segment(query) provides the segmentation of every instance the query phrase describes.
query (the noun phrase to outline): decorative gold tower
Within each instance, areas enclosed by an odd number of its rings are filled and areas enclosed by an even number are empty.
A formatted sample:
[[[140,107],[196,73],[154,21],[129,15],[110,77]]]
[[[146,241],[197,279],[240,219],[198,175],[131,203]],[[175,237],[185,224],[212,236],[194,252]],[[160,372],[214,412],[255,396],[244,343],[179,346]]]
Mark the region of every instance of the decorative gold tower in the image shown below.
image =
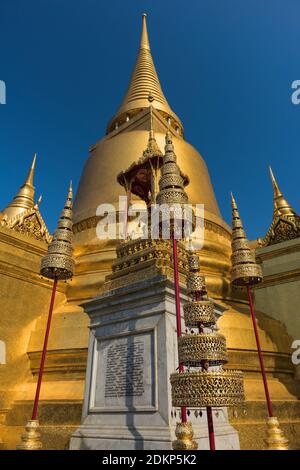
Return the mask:
[[[182,173],[177,163],[177,158],[174,151],[174,147],[171,133],[168,131],[165,138],[165,153],[163,159],[163,165],[161,169],[161,177],[159,183],[160,192],[157,196],[156,200],[159,205],[166,204],[179,204],[184,208],[184,204],[188,203],[188,197],[184,189],[189,183],[189,178]]]
[[[24,184],[21,187],[17,194],[11,202],[3,212],[7,217],[9,219],[15,217],[28,209],[31,209],[34,205],[34,199],[35,189],[33,184],[34,178],[34,174],[36,162],[36,154],[35,154],[27,177]]]
[[[72,229],[73,224],[72,219],[72,182],[70,184],[68,195],[59,219],[57,229],[49,246],[47,255],[42,258],[40,271],[41,275],[54,281],[53,286],[47,325],[45,333],[43,349],[40,364],[35,397],[31,419],[27,422],[24,433],[21,437],[22,442],[17,447],[18,450],[38,450],[42,449],[41,435],[39,431],[38,409],[40,393],[46,357],[49,336],[57,286],[58,280],[66,280],[73,277],[75,264],[72,255],[73,252],[72,241],[73,236]]]
[[[34,199],[35,195],[34,180],[34,175],[36,163],[36,154],[35,154],[25,182],[11,202],[0,214],[0,226],[12,229],[16,232],[28,235],[40,241],[50,242],[51,238],[46,225],[39,210],[39,205],[41,201],[41,195],[36,204]]]
[[[72,243],[73,237],[72,226],[73,228],[72,213],[72,202],[73,198],[72,183],[70,185],[67,198],[60,216],[57,227],[52,240],[48,248],[48,254],[42,258],[41,265],[41,275],[50,279],[65,280],[72,278],[74,273],[75,266],[75,262],[72,255],[73,253],[73,248]]]
[[[250,249],[243,226],[234,197],[231,193],[232,205],[232,261],[231,276],[232,284],[238,286],[245,286],[259,284],[262,280],[262,274],[261,267],[256,262],[254,251]]]
[[[160,191],[157,196],[156,201],[161,212],[161,216],[158,221],[158,226],[160,234],[163,238],[171,238],[172,244],[174,279],[176,314],[176,322],[177,338],[179,342],[182,334],[182,327],[180,299],[177,239],[184,239],[192,234],[194,226],[193,212],[190,213],[190,221],[185,211],[188,198],[184,188],[190,182],[186,176],[182,174],[177,162],[177,158],[175,153],[171,133],[167,131],[165,141],[165,151],[159,184]],[[180,450],[193,450],[198,448],[198,444],[193,438],[192,422],[188,422],[186,406],[181,406],[181,422],[177,422],[176,427],[175,434],[177,438],[172,444],[173,449]],[[178,368],[180,373],[184,372],[183,364],[180,359],[179,350],[178,351]]]
[[[184,315],[186,334],[180,337],[178,341],[179,353],[179,362],[185,366],[186,370],[182,373],[173,373],[170,378],[172,387],[172,402],[174,407],[180,407],[197,408],[206,407],[208,411],[208,425],[211,450],[214,450],[214,433],[211,412],[212,407],[234,406],[242,403],[244,400],[243,373],[235,370],[224,370],[223,366],[228,360],[225,337],[217,332],[213,301],[208,298],[205,278],[200,272],[200,262],[198,254],[191,254],[188,259],[189,267],[189,272],[187,280],[187,288],[191,299],[184,304]]]
[[[238,210],[236,201],[231,193],[232,207],[232,269],[231,273],[233,285],[247,288],[250,309],[260,365],[265,394],[268,413],[267,426],[267,435],[266,444],[268,450],[288,450],[289,441],[284,436],[279,426],[278,420],[273,414],[273,408],[270,396],[266,373],[264,363],[263,353],[261,348],[256,316],[254,310],[251,292],[251,287],[262,282],[262,271],[260,266],[256,263],[255,254],[250,248]],[[286,203],[281,200],[280,205],[286,208]]]

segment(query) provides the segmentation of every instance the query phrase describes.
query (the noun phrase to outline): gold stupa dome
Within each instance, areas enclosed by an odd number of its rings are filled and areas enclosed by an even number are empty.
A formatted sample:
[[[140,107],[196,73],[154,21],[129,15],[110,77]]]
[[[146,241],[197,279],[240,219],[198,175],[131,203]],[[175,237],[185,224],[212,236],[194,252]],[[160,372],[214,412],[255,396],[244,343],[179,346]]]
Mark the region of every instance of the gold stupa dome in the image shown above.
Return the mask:
[[[166,131],[171,133],[178,164],[184,174],[189,176],[190,183],[186,190],[190,204],[204,204],[205,232],[203,266],[209,267],[208,286],[214,286],[212,290],[224,293],[230,284],[229,274],[230,260],[230,229],[221,216],[215,196],[206,164],[196,149],[184,139],[182,122],[173,111],[165,98],[155,68],[151,54],[146,24],[146,16],[143,14],[141,41],[136,63],[127,91],[120,107],[107,126],[107,133],[103,138],[90,147],[90,153],[82,173],[74,204],[74,240],[77,269],[81,274],[73,280],[72,288],[75,296],[85,297],[81,289],[86,290],[87,296],[97,292],[106,275],[110,270],[110,264],[114,256],[114,242],[99,240],[96,233],[96,227],[99,220],[96,215],[97,207],[104,203],[118,205],[119,197],[125,195],[116,178],[122,169],[129,168],[131,164],[141,158],[147,146],[150,131],[155,133],[155,139],[162,152],[164,148]],[[224,275],[228,271],[228,281],[224,281]],[[101,269],[101,277],[95,272]]]
[[[142,16],[142,26],[141,43],[135,67],[127,92],[119,109],[108,125],[108,131],[107,135],[90,148],[90,154],[82,174],[74,205],[74,223],[84,222],[95,216],[97,206],[102,203],[117,203],[119,197],[122,193],[116,179],[121,168],[126,168],[141,156],[146,146],[151,126],[151,116],[149,94],[151,95],[151,103],[153,118],[153,127],[158,145],[163,151],[166,131],[168,127],[173,136],[173,141],[179,165],[184,173],[189,175],[191,182],[187,191],[191,203],[201,203],[205,204],[206,217],[218,223],[228,229],[222,220],[205,162],[195,148],[183,139],[182,132],[182,123],[171,109],[162,91],[151,55],[146,23],[146,15]],[[127,113],[127,119],[122,120],[124,112]]]

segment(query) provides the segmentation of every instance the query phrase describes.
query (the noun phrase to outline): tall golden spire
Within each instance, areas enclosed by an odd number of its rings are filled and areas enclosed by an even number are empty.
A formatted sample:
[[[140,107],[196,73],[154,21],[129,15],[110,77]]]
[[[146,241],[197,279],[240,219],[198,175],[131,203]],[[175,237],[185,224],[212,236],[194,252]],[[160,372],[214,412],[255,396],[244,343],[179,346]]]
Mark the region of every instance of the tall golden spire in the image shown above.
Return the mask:
[[[280,190],[276,180],[273,173],[271,166],[270,165],[269,169],[273,187],[274,193],[274,215],[278,216],[279,215],[295,215],[295,212],[290,205],[283,196]]]
[[[146,21],[146,16],[145,12],[142,16],[142,30],[139,50],[136,62],[127,91],[121,105],[109,124],[107,130],[109,132],[116,128],[116,124],[120,125],[129,117],[138,111],[149,106],[149,94],[153,102],[153,106],[162,113],[165,118],[170,117],[174,124],[182,129],[182,125],[179,119],[171,109],[165,97],[160,84],[151,53]]]
[[[17,194],[13,199],[11,203],[3,210],[3,214],[7,216],[7,220],[13,218],[21,213],[26,210],[34,207],[34,199],[35,189],[33,185],[35,167],[36,159],[36,154],[35,154],[27,177],[24,184],[21,187]]]
[[[274,208],[273,219],[269,229],[265,237],[262,242],[263,246],[268,246],[300,237],[300,218],[282,194],[272,171],[271,167],[269,167],[274,193]]]

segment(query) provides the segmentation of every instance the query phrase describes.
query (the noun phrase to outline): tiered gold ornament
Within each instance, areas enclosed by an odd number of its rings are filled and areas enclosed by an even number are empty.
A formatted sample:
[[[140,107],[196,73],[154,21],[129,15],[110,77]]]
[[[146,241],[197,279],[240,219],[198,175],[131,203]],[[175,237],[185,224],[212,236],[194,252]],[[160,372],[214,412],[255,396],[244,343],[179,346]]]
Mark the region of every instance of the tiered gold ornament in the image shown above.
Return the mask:
[[[53,239],[48,248],[48,254],[42,258],[40,274],[50,279],[65,280],[72,278],[74,271],[75,263],[72,256],[73,252],[72,241],[73,237],[72,226],[73,228],[72,215],[72,200],[73,196],[72,189],[72,183],[71,183],[66,201],[60,217],[57,228],[53,236]]]
[[[187,283],[190,299],[184,306],[184,318],[188,333],[178,339],[180,363],[184,364],[187,368],[186,373],[171,373],[172,395],[172,402],[175,407],[185,406],[190,408],[231,406],[239,404],[244,401],[243,377],[242,372],[234,370],[224,370],[223,366],[228,360],[225,337],[216,331],[213,301],[208,300],[205,279],[200,273],[200,265],[199,256],[192,253],[189,257],[189,273]],[[198,329],[197,334],[194,329]]]
[[[246,286],[258,284],[262,281],[262,271],[260,266],[256,262],[254,251],[250,249],[248,240],[247,239],[234,197],[231,194],[232,200],[232,258],[231,281],[233,285],[240,286]]]
[[[263,356],[261,348],[257,325],[257,321],[252,300],[251,287],[259,283],[263,280],[261,267],[256,263],[255,254],[250,248],[238,210],[236,201],[231,193],[232,207],[232,263],[231,280],[233,285],[247,288],[249,303],[256,343],[265,393],[268,412],[267,427],[267,439],[265,440],[268,450],[288,450],[289,441],[284,436],[279,426],[278,420],[273,414],[272,403],[270,397],[265,369]]]
[[[177,239],[183,238],[193,230],[194,219],[192,212],[190,219],[186,211],[186,205],[188,202],[188,197],[184,189],[189,182],[188,177],[183,174],[177,164],[177,158],[174,151],[171,132],[167,131],[165,139],[165,152],[161,169],[161,176],[159,182],[159,192],[156,199],[158,205],[160,218],[157,221],[157,226],[152,228],[159,231],[160,236],[163,238],[170,237],[172,241],[174,280],[177,337],[179,342],[182,334],[179,283],[178,254]],[[198,448],[197,442],[193,438],[192,423],[187,421],[186,405],[181,406],[181,407],[181,422],[177,423],[175,433],[177,440],[173,441],[172,445],[173,449],[180,450],[194,450]],[[184,373],[183,365],[180,360],[178,350],[179,371],[180,375]]]
[[[158,223],[160,236],[163,238],[171,237],[175,240],[188,237],[194,229],[195,217],[193,212],[188,213],[188,197],[184,188],[189,184],[189,180],[188,176],[182,173],[177,163],[177,158],[174,149],[171,132],[167,131],[165,139],[165,153],[163,159],[163,164],[161,168],[161,176],[159,182],[159,192],[156,199],[160,211]],[[157,233],[153,231],[158,229],[154,222],[152,230],[156,237]]]
[[[48,254],[42,258],[40,273],[45,277],[54,280],[50,305],[41,359],[35,397],[31,419],[26,423],[25,431],[21,437],[22,442],[17,447],[18,450],[42,450],[42,445],[41,436],[39,430],[38,409],[41,385],[46,357],[47,347],[55,298],[56,291],[58,280],[65,280],[69,279],[73,276],[75,264],[72,256],[73,252],[72,241],[73,234],[72,229],[73,225],[72,218],[72,184],[70,184],[68,195],[55,232],[52,240],[48,247]]]

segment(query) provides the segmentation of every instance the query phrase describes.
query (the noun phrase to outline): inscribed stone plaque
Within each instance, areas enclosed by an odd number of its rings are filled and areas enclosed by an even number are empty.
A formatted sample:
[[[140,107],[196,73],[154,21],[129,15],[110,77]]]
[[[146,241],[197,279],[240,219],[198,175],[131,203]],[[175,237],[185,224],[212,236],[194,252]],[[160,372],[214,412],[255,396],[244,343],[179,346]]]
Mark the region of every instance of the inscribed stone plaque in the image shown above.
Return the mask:
[[[155,404],[155,393],[154,352],[154,342],[153,331],[145,333],[135,334],[104,340],[98,339],[97,352],[98,355],[94,404],[95,408],[126,408],[130,409],[135,408],[153,407]]]

